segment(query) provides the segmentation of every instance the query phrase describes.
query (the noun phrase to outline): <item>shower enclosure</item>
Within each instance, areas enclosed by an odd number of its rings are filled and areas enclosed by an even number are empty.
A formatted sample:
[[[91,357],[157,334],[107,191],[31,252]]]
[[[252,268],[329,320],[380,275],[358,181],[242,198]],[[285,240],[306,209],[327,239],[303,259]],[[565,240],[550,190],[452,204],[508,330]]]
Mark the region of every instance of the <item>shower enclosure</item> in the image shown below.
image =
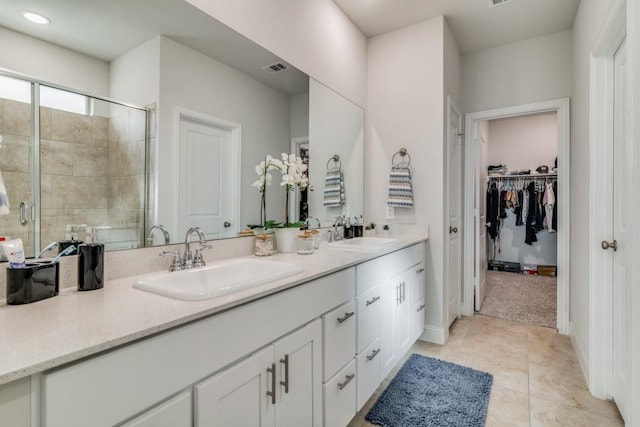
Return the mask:
[[[45,245],[68,238],[68,226],[74,226],[80,240],[84,240],[85,226],[101,227],[97,238],[110,250],[140,247],[144,245],[146,186],[147,110],[90,95],[0,70],[0,167],[10,204],[10,213],[0,217],[0,237],[22,238],[27,256],[35,256]]]

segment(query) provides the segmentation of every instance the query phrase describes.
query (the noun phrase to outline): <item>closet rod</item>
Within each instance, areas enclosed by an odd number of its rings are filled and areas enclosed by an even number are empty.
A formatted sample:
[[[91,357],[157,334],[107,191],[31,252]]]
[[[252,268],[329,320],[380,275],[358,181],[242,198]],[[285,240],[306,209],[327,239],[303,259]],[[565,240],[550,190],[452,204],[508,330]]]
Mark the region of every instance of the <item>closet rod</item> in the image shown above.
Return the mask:
[[[550,177],[557,178],[557,173],[548,173],[544,174],[538,174],[516,175],[489,175],[488,178],[490,180],[494,180],[515,179],[521,179],[542,178],[546,178]]]

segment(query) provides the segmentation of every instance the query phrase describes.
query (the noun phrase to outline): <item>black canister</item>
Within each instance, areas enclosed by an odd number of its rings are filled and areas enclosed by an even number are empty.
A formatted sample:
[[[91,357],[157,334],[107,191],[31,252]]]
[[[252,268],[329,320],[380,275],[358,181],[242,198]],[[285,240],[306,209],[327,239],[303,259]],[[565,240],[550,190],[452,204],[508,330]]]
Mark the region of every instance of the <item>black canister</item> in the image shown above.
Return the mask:
[[[103,288],[104,272],[104,245],[99,243],[92,243],[88,244],[81,244],[78,248],[78,291],[86,291]]]
[[[363,230],[364,226],[362,225],[355,225],[353,226],[354,232],[354,237],[363,237]]]
[[[6,301],[8,305],[27,304],[55,296],[59,293],[59,263],[30,263],[22,267],[18,268],[8,267],[6,270],[7,283],[6,292]]]

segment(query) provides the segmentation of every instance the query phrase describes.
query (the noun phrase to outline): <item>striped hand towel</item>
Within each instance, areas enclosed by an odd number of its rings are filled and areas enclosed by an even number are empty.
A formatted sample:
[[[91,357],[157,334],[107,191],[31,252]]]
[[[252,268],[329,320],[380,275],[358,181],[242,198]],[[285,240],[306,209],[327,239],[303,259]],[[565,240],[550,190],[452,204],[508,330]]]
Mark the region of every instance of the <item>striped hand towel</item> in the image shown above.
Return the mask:
[[[405,163],[401,163],[392,166],[389,176],[389,193],[387,203],[388,206],[393,207],[399,207],[408,208],[413,207],[413,200],[411,170],[409,165]]]
[[[6,189],[2,178],[2,174],[0,171],[0,215],[6,215],[10,213],[9,210],[9,202]]]
[[[341,207],[345,202],[344,184],[343,173],[341,169],[333,169],[327,171],[325,180],[324,199],[324,207]]]

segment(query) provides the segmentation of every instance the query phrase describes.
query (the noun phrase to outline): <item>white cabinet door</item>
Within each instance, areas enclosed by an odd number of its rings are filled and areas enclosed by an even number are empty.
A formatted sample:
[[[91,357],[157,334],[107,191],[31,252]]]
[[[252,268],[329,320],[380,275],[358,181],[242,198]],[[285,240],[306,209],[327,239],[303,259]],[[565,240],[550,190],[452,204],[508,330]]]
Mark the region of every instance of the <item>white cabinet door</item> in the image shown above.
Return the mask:
[[[195,386],[195,425],[210,427],[273,427],[275,419],[275,402],[269,394],[275,392],[273,386],[275,373],[266,370],[274,368],[274,346],[270,346],[245,360],[201,383]]]
[[[287,336],[274,344],[276,363],[278,367],[278,380],[276,412],[276,426],[281,427],[320,427],[322,423],[322,320],[318,319],[299,330]]]
[[[375,340],[379,337],[380,333],[381,291],[380,287],[377,286],[364,294],[357,297],[357,352],[360,353]]]
[[[151,409],[133,420],[122,425],[122,427],[192,427],[192,395],[190,391],[182,393],[167,401]]]
[[[356,351],[356,315],[355,302],[353,300],[322,316],[323,321],[324,339],[324,379],[325,381],[332,376],[354,358]]]
[[[411,294],[414,276],[415,274],[413,269],[410,269],[401,274],[396,280],[397,283],[400,288],[399,292],[400,296],[398,305],[397,316],[398,356],[401,357],[409,350],[413,342],[411,338],[411,301],[412,299]]]
[[[356,410],[359,411],[375,391],[380,384],[381,380],[380,373],[381,373],[380,364],[380,340],[376,339],[370,346],[357,356],[357,405]]]
[[[381,291],[380,342],[381,351],[379,356],[381,360],[381,379],[387,376],[398,361],[397,326],[397,313],[400,296],[400,292],[399,285],[395,279],[390,279],[381,286]]]
[[[356,362],[353,358],[350,363],[324,384],[324,427],[342,427],[346,426],[356,413]]]

